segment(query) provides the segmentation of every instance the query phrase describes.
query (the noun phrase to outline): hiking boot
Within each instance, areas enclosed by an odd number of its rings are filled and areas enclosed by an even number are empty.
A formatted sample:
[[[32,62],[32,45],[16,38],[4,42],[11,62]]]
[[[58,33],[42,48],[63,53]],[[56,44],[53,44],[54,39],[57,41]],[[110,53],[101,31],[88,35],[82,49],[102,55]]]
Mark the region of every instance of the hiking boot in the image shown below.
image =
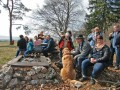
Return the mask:
[[[83,77],[79,80],[82,82],[87,80],[87,77]]]
[[[119,66],[115,66],[115,68],[113,69],[118,70],[119,68]]]
[[[90,82],[91,85],[94,85],[95,84],[95,80],[93,79],[91,79]]]
[[[113,64],[110,64],[109,67],[113,67]]]
[[[81,74],[79,73],[77,73],[76,78],[77,81],[81,76]]]

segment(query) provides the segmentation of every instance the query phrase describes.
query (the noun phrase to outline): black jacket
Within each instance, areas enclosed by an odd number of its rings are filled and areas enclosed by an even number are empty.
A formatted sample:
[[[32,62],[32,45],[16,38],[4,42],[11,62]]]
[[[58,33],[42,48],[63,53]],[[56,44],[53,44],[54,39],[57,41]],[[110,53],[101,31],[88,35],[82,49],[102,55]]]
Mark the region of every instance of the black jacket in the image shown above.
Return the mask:
[[[109,61],[110,51],[108,46],[106,45],[104,45],[101,49],[97,51],[95,47],[93,48],[90,54],[89,58],[94,58],[98,61],[96,62],[104,62],[108,63]]]
[[[48,44],[46,48],[43,49],[46,51],[51,51],[55,50],[55,42],[52,37],[51,39],[50,37],[50,41],[49,39]]]
[[[17,45],[19,48],[19,49],[23,49],[26,50],[26,48],[27,44],[25,39],[24,38],[20,38],[22,39],[18,40]]]

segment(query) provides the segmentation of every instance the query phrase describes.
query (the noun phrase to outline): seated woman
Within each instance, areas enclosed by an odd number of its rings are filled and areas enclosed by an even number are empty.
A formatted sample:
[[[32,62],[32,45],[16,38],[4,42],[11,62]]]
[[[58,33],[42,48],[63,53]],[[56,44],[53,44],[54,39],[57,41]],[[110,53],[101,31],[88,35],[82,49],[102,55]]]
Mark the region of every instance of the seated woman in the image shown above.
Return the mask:
[[[39,40],[37,36],[35,36],[34,39],[35,39],[34,43],[34,47],[35,47],[41,44],[42,42],[42,40],[40,38]]]
[[[29,39],[29,41],[27,45],[27,49],[24,53],[24,56],[27,56],[27,54],[32,52],[34,44],[33,46],[33,40],[31,39]]]
[[[88,79],[87,78],[86,74],[88,66],[93,65],[93,69],[91,74],[91,78],[90,82],[92,85],[95,84],[95,80],[94,79],[98,72],[105,70],[103,69],[106,68],[109,61],[109,55],[110,57],[109,53],[110,55],[109,47],[104,43],[103,38],[103,37],[99,35],[99,36],[96,37],[96,43],[95,48],[94,46],[90,54],[90,58],[89,59],[85,59],[82,63],[81,67],[82,73],[82,77],[80,81],[84,81]]]

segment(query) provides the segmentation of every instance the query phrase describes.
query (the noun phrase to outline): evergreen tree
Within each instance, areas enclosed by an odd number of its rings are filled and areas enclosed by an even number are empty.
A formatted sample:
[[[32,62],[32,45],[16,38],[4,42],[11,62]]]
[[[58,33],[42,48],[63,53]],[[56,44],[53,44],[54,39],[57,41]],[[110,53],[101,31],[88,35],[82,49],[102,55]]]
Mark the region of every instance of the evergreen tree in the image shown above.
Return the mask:
[[[110,25],[111,27],[112,23],[118,22],[120,17],[119,15],[120,11],[120,0],[90,0],[89,2],[89,6],[90,14],[88,15],[86,15],[86,29],[89,31],[96,26],[97,26],[103,31],[107,30],[109,27]]]

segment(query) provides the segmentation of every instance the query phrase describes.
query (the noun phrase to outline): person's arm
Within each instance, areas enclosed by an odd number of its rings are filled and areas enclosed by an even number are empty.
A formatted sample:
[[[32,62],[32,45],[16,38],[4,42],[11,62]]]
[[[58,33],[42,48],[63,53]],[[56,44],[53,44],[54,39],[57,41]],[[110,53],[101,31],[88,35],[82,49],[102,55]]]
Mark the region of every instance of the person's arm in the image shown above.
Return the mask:
[[[47,44],[47,47],[43,49],[46,50],[44,51],[49,50],[50,47],[51,49],[52,41],[51,39],[50,39]]]
[[[109,34],[109,39],[110,41],[113,37],[113,32]]]
[[[83,58],[88,56],[91,50],[91,46],[87,43],[83,46],[83,48],[80,54],[76,55],[76,57],[83,57]]]
[[[87,36],[87,40],[90,41],[92,40],[92,34],[91,33]]]
[[[78,47],[76,51],[72,51],[71,54],[71,55],[75,55],[73,56],[80,54],[79,47]]]
[[[120,33],[119,33],[116,39],[116,41],[115,45],[118,47],[120,47]]]

